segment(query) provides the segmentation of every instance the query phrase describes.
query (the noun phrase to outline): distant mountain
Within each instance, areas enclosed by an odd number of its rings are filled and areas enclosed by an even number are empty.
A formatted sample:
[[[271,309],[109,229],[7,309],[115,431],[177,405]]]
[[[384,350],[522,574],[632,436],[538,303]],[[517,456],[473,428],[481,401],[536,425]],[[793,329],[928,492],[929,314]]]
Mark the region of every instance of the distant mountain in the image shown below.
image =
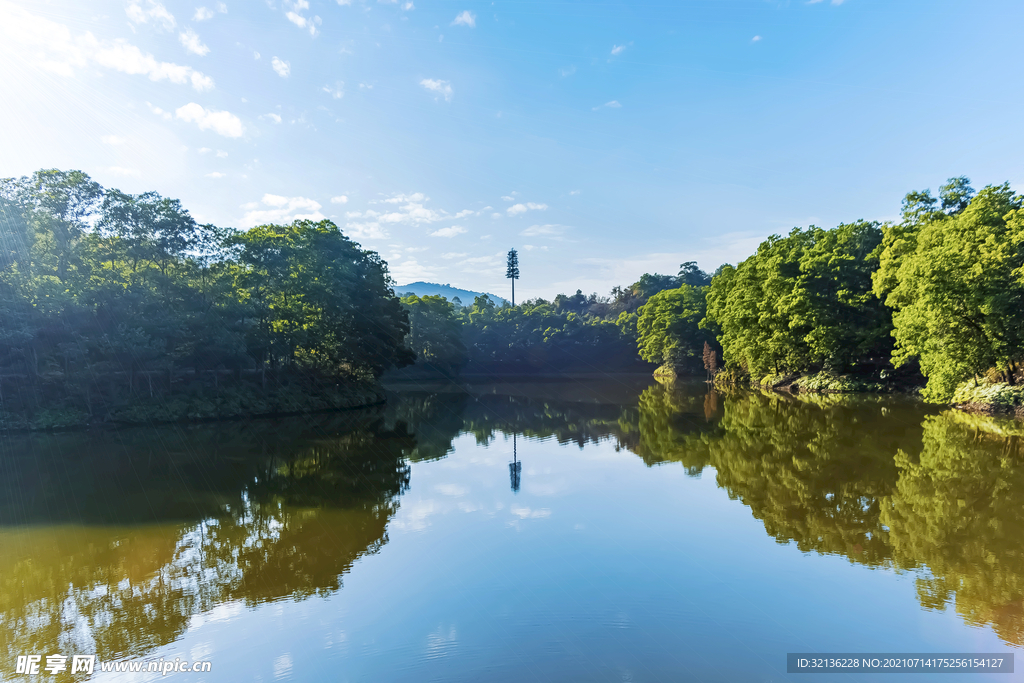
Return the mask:
[[[454,287],[449,284],[442,284],[423,282],[414,282],[406,285],[396,286],[395,291],[396,295],[401,296],[409,294],[416,294],[417,296],[440,295],[451,301],[455,297],[459,298],[464,306],[471,306],[475,298],[485,293],[462,289]],[[505,299],[492,294],[486,293],[497,306],[505,304]]]

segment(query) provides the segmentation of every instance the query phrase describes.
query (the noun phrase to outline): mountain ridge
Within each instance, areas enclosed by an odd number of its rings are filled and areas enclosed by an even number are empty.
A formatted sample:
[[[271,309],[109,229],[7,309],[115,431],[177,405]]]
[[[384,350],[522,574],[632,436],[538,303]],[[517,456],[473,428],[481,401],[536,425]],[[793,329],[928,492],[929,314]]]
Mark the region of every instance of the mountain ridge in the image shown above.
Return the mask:
[[[471,306],[476,296],[487,295],[498,307],[505,303],[506,299],[490,293],[474,291],[455,287],[449,284],[443,284],[419,281],[397,286],[394,289],[396,295],[401,296],[414,293],[418,296],[439,295],[445,297],[450,301],[457,296],[464,306]]]

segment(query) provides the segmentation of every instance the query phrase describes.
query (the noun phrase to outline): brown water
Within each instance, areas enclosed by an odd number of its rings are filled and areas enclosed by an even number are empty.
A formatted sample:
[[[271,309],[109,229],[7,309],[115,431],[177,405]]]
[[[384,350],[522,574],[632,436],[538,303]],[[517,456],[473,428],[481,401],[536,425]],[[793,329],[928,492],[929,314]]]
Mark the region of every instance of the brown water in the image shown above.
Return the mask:
[[[1,437],[0,448],[0,676],[5,680],[45,680],[14,674],[18,654],[94,654],[103,663],[179,658],[212,662],[209,674],[169,673],[178,680],[474,681],[478,680],[755,681],[807,679],[786,673],[786,652],[1021,652],[1024,645],[1024,456],[1022,423],[928,409],[913,401],[889,398],[803,399],[748,393],[709,393],[703,383],[669,388],[644,381],[518,383],[397,393],[386,408],[311,418],[108,432]],[[101,672],[97,664],[94,680],[157,680],[161,674]],[[850,675],[814,675],[810,680],[849,680]],[[949,680],[980,680],[985,676],[957,674]]]

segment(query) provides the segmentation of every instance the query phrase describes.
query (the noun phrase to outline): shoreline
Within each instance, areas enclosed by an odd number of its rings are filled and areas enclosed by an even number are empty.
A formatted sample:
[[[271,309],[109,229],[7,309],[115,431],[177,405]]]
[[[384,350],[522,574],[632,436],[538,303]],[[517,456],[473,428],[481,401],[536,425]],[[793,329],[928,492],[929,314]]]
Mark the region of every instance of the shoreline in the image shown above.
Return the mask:
[[[286,386],[270,391],[256,390],[251,387],[227,387],[214,391],[207,387],[202,393],[166,395],[162,400],[139,400],[133,403],[120,403],[104,410],[102,414],[90,414],[77,407],[62,406],[43,408],[34,411],[0,412],[0,433],[64,432],[127,427],[181,424],[185,425],[285,417],[355,410],[382,405],[387,402],[387,394],[382,384],[377,381],[334,386],[322,391],[311,391],[295,386]]]
[[[850,394],[879,396],[902,395],[925,401],[920,395],[922,386],[910,383],[875,381],[857,377],[820,373],[767,376],[756,382],[749,379],[744,380],[721,373],[723,379],[714,379],[712,385],[718,387],[739,387],[751,389],[759,389],[792,395],[804,394],[819,395]],[[961,412],[1024,419],[1024,387],[1007,385],[1003,383],[989,383],[967,382],[959,387],[949,402],[938,404]]]

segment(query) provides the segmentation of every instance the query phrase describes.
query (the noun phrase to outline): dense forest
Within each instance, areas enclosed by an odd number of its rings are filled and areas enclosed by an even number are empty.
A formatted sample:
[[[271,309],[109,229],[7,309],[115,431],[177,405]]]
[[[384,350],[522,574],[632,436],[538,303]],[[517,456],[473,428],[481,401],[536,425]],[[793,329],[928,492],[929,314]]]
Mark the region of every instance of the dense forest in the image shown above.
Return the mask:
[[[1024,353],[1024,223],[1021,198],[1004,185],[987,187],[976,194],[964,177],[950,179],[934,198],[928,190],[905,195],[900,222],[882,224],[860,221],[828,230],[813,227],[766,239],[755,254],[735,266],[724,266],[707,291],[707,315],[700,327],[712,332],[722,347],[727,371],[769,384],[793,374],[824,372],[885,380],[895,374],[907,378],[919,371],[928,380],[923,396],[935,402],[971,403],[972,389],[985,402],[1020,403],[1021,358]]]
[[[488,374],[555,373],[566,371],[651,370],[650,363],[660,364],[675,359],[679,367],[696,372],[701,366],[675,338],[651,342],[650,335],[637,337],[641,314],[647,305],[677,312],[673,306],[681,292],[698,292],[711,283],[711,277],[692,262],[682,264],[678,275],[645,274],[630,286],[613,288],[609,296],[585,295],[578,289],[574,295],[558,294],[551,302],[538,297],[517,305],[497,306],[488,296],[479,296],[469,305],[457,299],[450,302],[439,296],[406,295],[401,300],[410,317],[411,331],[409,342],[419,362],[451,375],[467,372]],[[684,322],[674,319],[663,332],[674,334],[681,323],[696,326],[704,316],[703,299],[694,303],[700,317]],[[698,332],[699,336],[714,339],[706,333]]]
[[[634,284],[614,288],[607,297],[582,292],[500,306],[484,295],[469,303],[435,296],[395,296],[387,265],[375,252],[364,250],[329,221],[266,225],[240,231],[199,224],[179,202],[152,192],[134,195],[102,187],[80,171],[42,170],[28,177],[0,180],[0,417],[5,427],[58,427],[104,420],[137,421],[291,412],[357,405],[382,400],[376,377],[415,363],[403,376],[426,370],[444,375],[638,371],[715,376],[718,383],[740,382],[828,391],[907,389],[922,385],[930,401],[1013,409],[1024,404],[1022,359],[1024,342],[1024,201],[1005,184],[974,191],[965,177],[949,179],[934,198],[929,190],[907,193],[899,221],[883,223],[860,220],[829,229],[812,226],[767,238],[751,257],[708,274],[689,261],[675,275],[645,274]]]
[[[1004,184],[977,191],[961,176],[942,185],[936,198],[927,190],[906,194],[899,222],[882,223],[860,220],[829,229],[812,226],[767,238],[752,255],[735,266],[722,265],[712,277],[687,262],[676,276],[646,274],[630,287],[613,289],[611,296],[560,295],[551,302],[538,299],[496,309],[480,298],[467,308],[410,296],[402,302],[422,318],[437,314],[447,321],[444,345],[415,336],[411,344],[420,357],[451,369],[497,362],[524,365],[608,367],[608,359],[638,354],[668,374],[717,373],[718,383],[743,382],[815,391],[890,390],[923,386],[923,397],[937,403],[973,404],[996,409],[1019,409],[1024,402],[1024,311],[1024,200]]]
[[[239,232],[198,224],[180,202],[152,192],[134,195],[103,188],[80,171],[42,170],[29,177],[0,180],[0,398],[4,426],[61,426],[106,419],[138,420],[213,417],[338,407],[382,399],[372,381],[387,369],[412,362],[414,356],[405,345],[408,317],[392,290],[387,266],[376,253],[361,249],[330,222],[297,221],[288,226],[266,225]]]

